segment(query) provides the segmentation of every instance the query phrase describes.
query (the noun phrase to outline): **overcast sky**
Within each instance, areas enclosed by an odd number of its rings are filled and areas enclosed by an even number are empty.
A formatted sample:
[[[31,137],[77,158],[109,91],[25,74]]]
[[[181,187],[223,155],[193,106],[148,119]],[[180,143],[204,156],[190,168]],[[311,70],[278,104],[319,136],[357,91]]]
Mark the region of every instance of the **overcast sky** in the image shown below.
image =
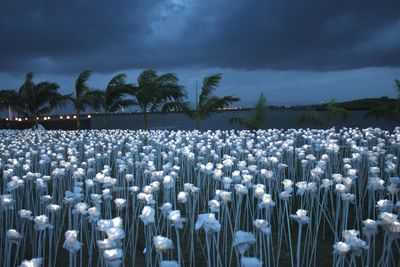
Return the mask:
[[[113,75],[120,72],[127,72],[129,82],[135,83],[138,73],[147,68],[153,68],[160,72],[175,72],[186,87],[191,101],[193,99],[196,80],[200,82],[205,75],[218,72],[223,73],[223,81],[217,91],[217,95],[232,94],[241,98],[243,106],[252,105],[263,91],[271,104],[296,104],[317,103],[335,98],[341,100],[369,97],[396,96],[393,79],[400,78],[400,0],[301,0],[138,0],[134,1],[86,0],[55,1],[51,0],[2,0],[0,4],[0,88],[19,88],[27,71],[35,72],[35,81],[47,80],[59,83],[63,92],[72,92],[74,81],[80,72],[87,69],[92,70],[94,74],[89,83],[96,88],[104,88]]]

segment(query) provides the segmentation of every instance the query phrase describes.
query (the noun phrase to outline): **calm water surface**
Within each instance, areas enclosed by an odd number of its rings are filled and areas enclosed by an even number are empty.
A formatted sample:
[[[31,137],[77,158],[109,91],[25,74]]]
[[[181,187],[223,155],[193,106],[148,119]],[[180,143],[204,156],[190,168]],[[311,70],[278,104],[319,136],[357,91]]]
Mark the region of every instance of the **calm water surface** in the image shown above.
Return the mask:
[[[149,129],[187,130],[195,129],[195,121],[179,113],[172,113],[168,114],[148,114],[149,124]],[[297,119],[303,111],[283,110],[270,110],[264,128],[279,128],[286,129],[290,128],[309,127],[316,128],[317,126],[310,124],[297,125]],[[226,111],[213,114],[212,116],[205,120],[201,121],[201,130],[211,130],[244,129],[239,125],[230,123],[229,119],[234,116],[251,116],[252,111],[248,110],[242,110],[238,111]],[[386,130],[392,130],[399,124],[394,122],[389,122],[381,119],[377,120],[370,118],[364,118],[366,111],[352,111],[348,113],[348,118],[344,121],[339,121],[335,123],[335,127],[357,127],[361,128],[374,127],[379,127]],[[114,129],[143,129],[143,114],[118,114],[109,116],[109,128]],[[93,129],[100,129],[104,128],[104,115],[92,115],[91,125]],[[326,112],[320,112],[322,117],[326,118]]]

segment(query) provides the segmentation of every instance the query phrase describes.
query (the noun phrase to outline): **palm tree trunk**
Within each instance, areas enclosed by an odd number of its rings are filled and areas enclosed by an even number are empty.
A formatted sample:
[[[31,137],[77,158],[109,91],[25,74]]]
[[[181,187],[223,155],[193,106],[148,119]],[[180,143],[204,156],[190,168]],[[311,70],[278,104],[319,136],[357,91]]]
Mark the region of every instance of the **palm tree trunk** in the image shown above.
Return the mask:
[[[108,129],[108,112],[109,111],[105,110],[105,129]]]
[[[196,129],[199,130],[200,128],[200,120],[199,115],[197,110],[196,119]]]
[[[201,129],[200,128],[200,123],[199,110],[199,106],[198,93],[197,80],[196,83],[196,120],[195,118],[196,122],[195,121],[196,125],[195,125],[197,130]]]
[[[78,108],[76,111],[76,116],[77,120],[76,118],[76,125],[78,131],[80,128],[80,112]]]
[[[34,118],[34,124],[33,128],[34,130],[38,129],[38,120],[36,116]]]
[[[148,128],[148,121],[147,110],[145,109],[143,110],[144,120],[144,130],[147,130]]]
[[[8,105],[8,117],[10,121],[14,119],[13,108],[13,106],[12,105]]]

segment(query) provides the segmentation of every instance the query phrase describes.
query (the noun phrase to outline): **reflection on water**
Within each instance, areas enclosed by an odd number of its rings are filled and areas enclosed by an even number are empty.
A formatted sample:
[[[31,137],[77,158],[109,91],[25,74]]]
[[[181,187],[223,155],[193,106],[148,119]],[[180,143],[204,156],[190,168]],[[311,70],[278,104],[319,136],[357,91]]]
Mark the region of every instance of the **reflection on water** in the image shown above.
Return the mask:
[[[149,129],[186,130],[192,130],[195,126],[195,121],[179,113],[161,114],[148,114],[149,125]],[[306,124],[299,126],[297,123],[297,118],[304,111],[282,110],[272,110],[268,112],[267,121],[263,128],[281,128],[286,129],[290,128],[309,127],[316,128],[311,124]],[[377,120],[370,118],[364,118],[366,111],[352,111],[348,113],[348,120],[335,122],[335,127],[357,127],[361,128],[374,127],[379,127],[386,130],[392,130],[399,124],[394,122],[389,122],[381,119]],[[248,110],[243,111],[227,111],[216,113],[207,119],[201,122],[201,130],[213,130],[242,129],[242,127],[236,124],[230,124],[229,119],[233,116],[249,116],[252,112]],[[117,115],[110,115],[109,120],[109,128],[130,129],[139,129],[143,128],[143,114],[119,114]],[[93,129],[102,129],[104,126],[104,115],[93,115],[91,123]],[[326,112],[320,112],[322,117],[326,118]]]

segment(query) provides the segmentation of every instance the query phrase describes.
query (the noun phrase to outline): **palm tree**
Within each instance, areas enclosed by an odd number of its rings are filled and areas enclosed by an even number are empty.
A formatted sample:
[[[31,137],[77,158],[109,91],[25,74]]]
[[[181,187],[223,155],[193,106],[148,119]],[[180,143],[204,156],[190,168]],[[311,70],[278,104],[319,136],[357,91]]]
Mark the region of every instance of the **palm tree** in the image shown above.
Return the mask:
[[[198,96],[197,89],[197,83],[196,86],[196,109],[190,112],[190,117],[194,118],[196,122],[196,129],[200,129],[200,121],[210,116],[219,109],[223,108],[234,102],[240,101],[240,99],[236,97],[230,96],[219,97],[212,95],[215,90],[219,84],[222,78],[222,74],[218,73],[220,74],[215,74],[207,76],[203,79],[203,81],[200,96]]]
[[[73,102],[76,113],[77,123],[77,129],[80,129],[80,112],[85,110],[87,108],[94,110],[98,110],[103,102],[104,94],[101,90],[91,90],[87,84],[87,81],[92,73],[88,70],[81,73],[76,80],[75,85],[75,95],[71,97],[72,102]]]
[[[382,118],[389,121],[394,121],[399,119],[399,113],[389,105],[388,105],[384,103],[381,103],[371,109],[366,113],[364,117],[366,118],[371,117],[377,120],[380,118]]]
[[[179,80],[175,73],[166,73],[159,76],[155,70],[149,69],[143,71],[138,78],[138,85],[133,87],[132,93],[135,97],[136,103],[142,111],[144,120],[144,129],[147,130],[148,126],[148,112],[152,112],[161,111],[162,113],[174,111],[182,111],[186,112],[189,110],[188,103],[184,101],[186,93],[183,87],[178,83]]]
[[[253,109],[253,115],[250,117],[232,117],[230,120],[231,123],[237,123],[249,130],[257,130],[261,128],[264,125],[266,118],[268,110],[268,107],[266,99],[262,93],[259,99]]]
[[[126,75],[124,72],[113,77],[108,84],[106,89],[104,93],[103,105],[105,114],[105,128],[108,129],[108,118],[109,114],[118,111],[119,109],[127,107],[136,103],[133,99],[128,99],[125,97],[132,93],[132,85],[126,83]]]
[[[309,122],[314,125],[321,126],[329,126],[333,124],[337,119],[338,117],[344,120],[346,119],[348,114],[346,109],[338,105],[335,99],[332,99],[326,106],[327,113],[327,118],[325,121],[315,110],[311,111],[308,111],[301,114],[297,120],[298,125],[299,124],[303,124],[307,122]]]
[[[2,109],[7,109],[8,113],[8,119],[11,120],[14,118],[14,114],[13,116],[14,110],[14,106],[15,108],[18,102],[18,94],[15,90],[9,89],[11,90],[0,90],[0,111],[4,110]]]
[[[382,118],[389,121],[395,121],[400,120],[400,80],[396,79],[394,81],[396,86],[396,90],[398,94],[398,98],[395,105],[391,105],[384,102],[383,99],[385,98],[381,98],[380,104],[377,105],[368,111],[365,115],[365,117],[373,117],[376,121],[378,118]]]
[[[342,119],[340,120],[346,120],[348,115],[346,109],[339,106],[334,98],[328,103],[327,107],[328,117],[327,123],[330,125],[334,124],[333,123],[337,118],[338,117]]]
[[[323,120],[318,113],[314,110],[312,111],[307,111],[302,113],[297,119],[297,123],[300,125],[301,125],[308,122],[316,126],[322,126],[324,125],[324,121]]]
[[[19,96],[19,102],[17,107],[19,112],[23,115],[29,117],[34,123],[34,128],[36,129],[38,125],[38,118],[41,116],[49,113],[57,107],[65,105],[70,99],[72,95],[63,95],[58,92],[59,86],[58,84],[46,81],[36,84],[32,81],[33,79],[33,73],[27,73],[25,83],[21,87],[18,94]]]

